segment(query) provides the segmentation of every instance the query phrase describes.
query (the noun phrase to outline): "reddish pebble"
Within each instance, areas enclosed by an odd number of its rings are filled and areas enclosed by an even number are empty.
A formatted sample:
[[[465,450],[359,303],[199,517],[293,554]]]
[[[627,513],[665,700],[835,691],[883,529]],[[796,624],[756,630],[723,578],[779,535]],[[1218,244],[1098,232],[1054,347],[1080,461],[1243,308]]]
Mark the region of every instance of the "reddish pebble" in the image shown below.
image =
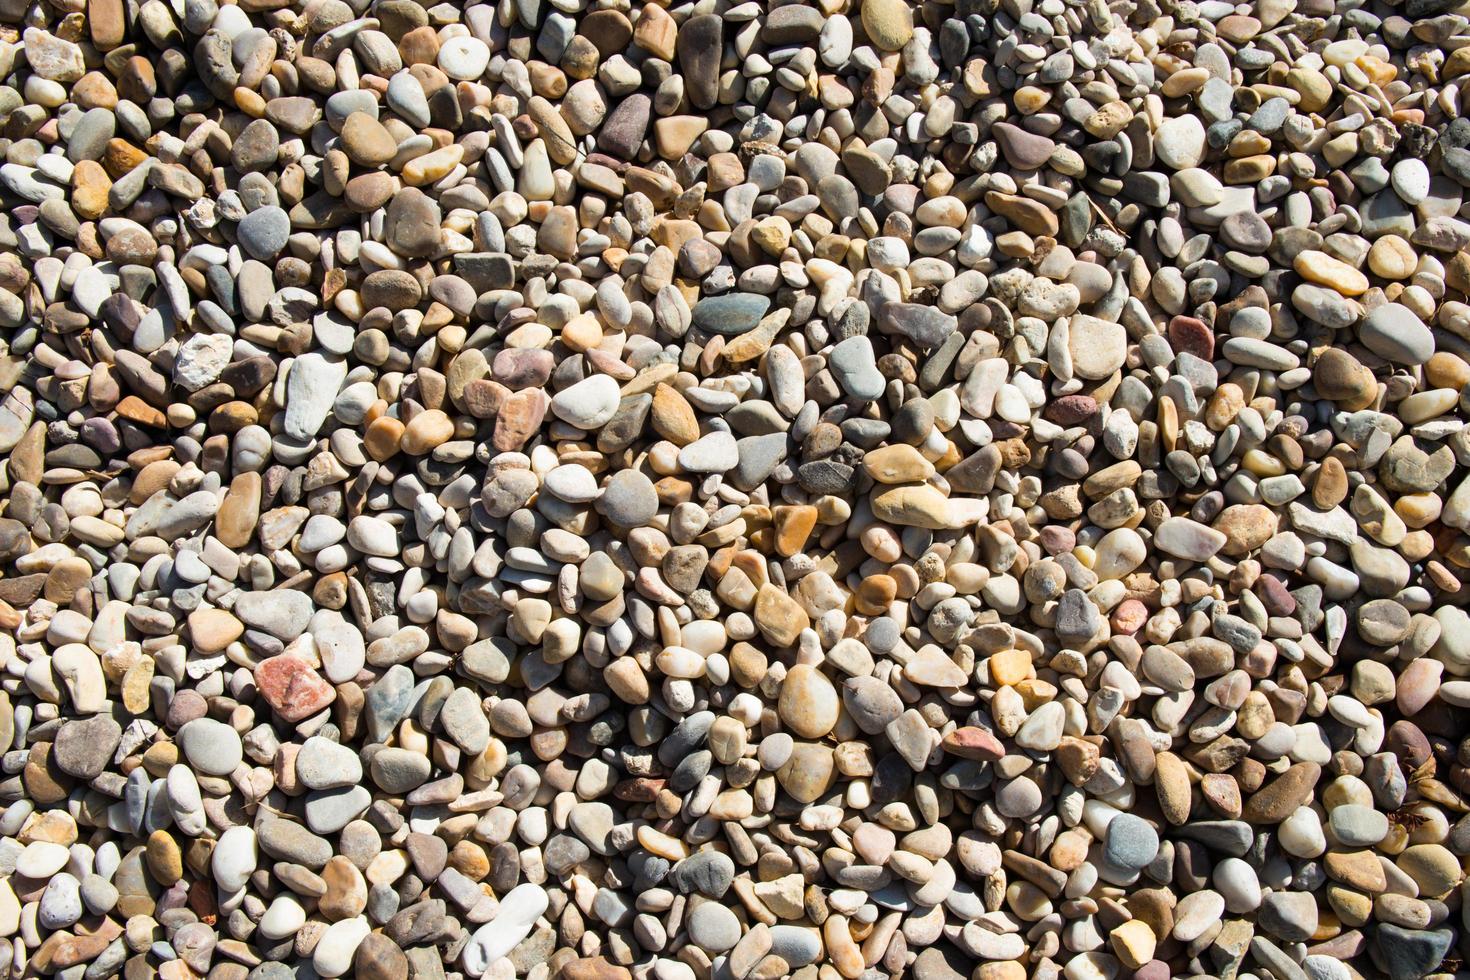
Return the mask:
[[[1295,598],[1278,578],[1269,574],[1262,574],[1256,583],[1256,593],[1271,616],[1290,616],[1295,610],[1297,604]]]
[[[549,350],[537,349],[507,348],[497,353],[492,363],[492,374],[495,379],[512,390],[540,387],[547,382],[555,365],[555,358]]]
[[[295,656],[281,655],[266,660],[257,666],[254,673],[255,682],[260,694],[283,720],[294,723],[310,717],[328,706],[335,698],[335,690],[308,663]]]
[[[1113,610],[1110,616],[1110,623],[1114,632],[1129,635],[1136,633],[1147,622],[1149,614],[1146,605],[1137,599],[1126,599]]]
[[[1134,980],[1169,980],[1171,971],[1167,963],[1156,959],[1148,962],[1139,967],[1133,974]]]
[[[1063,525],[1049,525],[1040,529],[1039,535],[1041,544],[1050,557],[1069,553],[1076,547],[1076,536],[1073,531]]]
[[[1071,426],[1076,425],[1096,415],[1098,411],[1098,403],[1091,395],[1074,394],[1060,397],[1048,403],[1044,411],[1044,417],[1050,421],[1063,426]]]
[[[1005,748],[994,734],[982,728],[967,726],[955,730],[944,737],[942,745],[945,752],[962,758],[976,760],[995,761],[1005,757]]]
[[[1177,314],[1171,319],[1167,329],[1167,335],[1171,345],[1176,353],[1188,353],[1207,361],[1213,360],[1215,344],[1213,332],[1209,326],[1197,318]]]

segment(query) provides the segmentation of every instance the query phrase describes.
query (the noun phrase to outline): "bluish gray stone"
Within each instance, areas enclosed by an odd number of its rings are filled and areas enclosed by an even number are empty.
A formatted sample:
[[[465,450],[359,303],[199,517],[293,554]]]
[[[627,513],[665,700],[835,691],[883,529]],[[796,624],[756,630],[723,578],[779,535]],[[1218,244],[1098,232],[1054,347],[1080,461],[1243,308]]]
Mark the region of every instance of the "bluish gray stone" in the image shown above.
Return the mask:
[[[1375,944],[1382,966],[1390,980],[1417,980],[1436,970],[1443,961],[1454,939],[1454,933],[1451,929],[1428,930],[1411,930],[1385,923],[1378,925],[1374,935]]]
[[[1123,813],[1112,819],[1107,828],[1104,849],[1105,858],[1111,865],[1132,870],[1139,870],[1148,865],[1159,852],[1159,835],[1148,822],[1130,813]]]
[[[837,382],[850,397],[863,401],[871,401],[880,397],[885,387],[885,380],[876,367],[875,353],[870,340],[864,335],[856,335],[841,341],[833,347],[828,356],[828,366]]]
[[[1395,363],[1413,365],[1425,363],[1435,351],[1435,342],[1432,332],[1412,310],[1398,303],[1387,303],[1369,312],[1358,326],[1359,340],[1373,352]]]
[[[923,347],[930,348],[938,346],[957,329],[958,322],[955,317],[935,307],[918,304],[889,302],[883,305],[879,312],[880,324],[889,331],[901,334]]]
[[[692,325],[708,332],[731,336],[742,334],[754,328],[770,308],[770,297],[751,293],[730,293],[699,300],[692,312]]]
[[[285,210],[275,206],[265,206],[249,213],[238,223],[237,232],[241,247],[252,257],[263,261],[275,258],[285,246],[291,232],[291,222]]]
[[[735,873],[735,865],[729,856],[716,851],[704,851],[686,858],[674,866],[670,876],[675,886],[684,894],[696,891],[711,898],[717,899],[723,897],[732,883]]]
[[[364,722],[368,742],[383,742],[407,712],[415,683],[414,676],[410,668],[401,663],[392,667],[376,682],[367,689],[364,706]]]

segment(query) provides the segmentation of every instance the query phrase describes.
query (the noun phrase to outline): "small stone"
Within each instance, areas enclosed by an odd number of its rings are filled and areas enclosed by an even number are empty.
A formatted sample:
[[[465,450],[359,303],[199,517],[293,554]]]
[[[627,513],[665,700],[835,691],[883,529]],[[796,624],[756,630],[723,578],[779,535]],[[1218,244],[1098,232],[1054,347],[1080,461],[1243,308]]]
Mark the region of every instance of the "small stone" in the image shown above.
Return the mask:
[[[1151,863],[1158,852],[1159,842],[1158,834],[1147,822],[1131,814],[1122,813],[1109,822],[1105,842],[1105,856],[1110,864],[1131,871],[1139,870]]]
[[[914,32],[912,15],[908,6],[898,0],[862,0],[861,18],[864,31],[878,49],[884,51],[897,51],[908,43]]]
[[[839,701],[836,687],[819,671],[803,663],[791,668],[782,684],[778,708],[782,722],[796,735],[810,739],[820,738],[828,733],[838,721]]]
[[[1386,359],[1403,364],[1422,364],[1435,352],[1435,344],[1430,331],[1414,313],[1406,307],[1396,303],[1388,303],[1371,311],[1359,324],[1358,333],[1364,345]]]
[[[1195,115],[1182,115],[1165,120],[1154,135],[1154,147],[1157,160],[1175,171],[1198,167],[1203,159],[1206,146],[1206,135],[1204,127]]]
[[[697,907],[689,917],[687,924],[690,939],[700,948],[711,953],[723,952],[735,946],[740,937],[740,925],[734,914],[723,905],[713,902],[706,902]]]
[[[244,755],[240,735],[227,725],[209,718],[197,718],[181,727],[176,734],[176,740],[191,766],[200,772],[215,776],[229,776],[241,762]]]

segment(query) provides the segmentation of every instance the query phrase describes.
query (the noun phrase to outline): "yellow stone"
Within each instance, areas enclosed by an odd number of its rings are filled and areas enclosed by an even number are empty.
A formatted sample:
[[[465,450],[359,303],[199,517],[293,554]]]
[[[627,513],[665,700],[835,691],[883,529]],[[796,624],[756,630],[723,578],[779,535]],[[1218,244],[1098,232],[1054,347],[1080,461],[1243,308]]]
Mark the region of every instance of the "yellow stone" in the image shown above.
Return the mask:
[[[1372,55],[1365,54],[1356,59],[1356,65],[1366,73],[1371,81],[1382,86],[1394,81],[1398,74],[1398,69],[1392,64]]]
[[[1319,71],[1298,67],[1290,70],[1285,77],[1286,84],[1302,96],[1296,108],[1304,112],[1319,112],[1325,108],[1330,101],[1333,89],[1331,81]]]
[[[677,160],[687,153],[694,143],[708,128],[708,120],[702,116],[681,115],[659,118],[654,123],[654,132],[655,144],[660,155],[669,160]]]
[[[794,646],[802,630],[806,629],[810,624],[809,616],[796,601],[774,585],[763,584],[757,594],[753,614],[757,626],[768,641],[779,646]]]
[[[1233,422],[1235,418],[1245,406],[1245,398],[1243,390],[1231,381],[1220,384],[1207,403],[1205,420],[1208,427],[1214,431],[1222,431]]]
[[[912,446],[899,443],[870,451],[863,458],[863,469],[877,482],[885,484],[921,483],[934,474],[934,466]]]
[[[766,907],[780,919],[795,920],[802,918],[805,912],[804,897],[804,880],[801,874],[794,873],[769,881],[758,882],[754,887],[755,894]]]
[[[776,534],[774,545],[777,554],[783,557],[789,557],[799,553],[816,524],[818,516],[818,508],[808,505],[779,505],[774,508],[772,516]]]
[[[1232,138],[1227,151],[1230,156],[1235,158],[1244,157],[1265,153],[1271,148],[1271,140],[1263,134],[1252,130],[1244,130]]]
[[[1013,686],[1027,679],[1031,675],[1032,663],[1030,654],[1023,650],[1012,649],[993,654],[988,660],[988,669],[991,681],[994,686]]]
[[[853,937],[847,919],[839,915],[830,915],[823,925],[823,935],[828,957],[839,974],[848,980],[855,980],[865,971],[865,961],[860,949]]]
[[[756,327],[728,341],[720,351],[720,356],[729,364],[739,364],[757,359],[769,350],[775,337],[790,318],[790,311],[782,309],[775,311],[763,318]]]
[[[777,780],[785,791],[799,803],[810,803],[817,799],[830,788],[835,779],[835,763],[832,749],[821,743],[797,742],[787,762],[776,772]]]
[[[1035,86],[1023,86],[1015,91],[1013,98],[1018,112],[1024,115],[1031,115],[1041,111],[1049,104],[1051,97],[1051,92],[1047,89]]]
[[[1426,493],[1407,494],[1398,498],[1393,505],[1394,511],[1408,526],[1416,529],[1425,527],[1439,518],[1442,510],[1442,502],[1438,494]]]
[[[233,96],[236,106],[244,113],[253,118],[264,118],[268,102],[259,93],[245,87],[236,87],[233,92]]]
[[[1329,884],[1326,893],[1329,904],[1343,925],[1354,928],[1364,925],[1371,915],[1372,905],[1371,899],[1367,896],[1336,884]]]
[[[664,61],[671,62],[675,59],[677,32],[677,24],[667,12],[656,4],[646,4],[642,8],[634,28],[633,42]]]
[[[1175,98],[1192,93],[1203,87],[1210,77],[1208,69],[1191,67],[1174,72],[1163,82],[1162,93],[1167,98]]]
[[[135,715],[142,715],[149,707],[151,702],[150,693],[150,686],[154,673],[154,662],[152,658],[144,655],[125,672],[120,686],[123,704],[126,710]]]
[[[15,934],[19,928],[20,919],[23,909],[8,880],[0,882],[0,934],[11,936]]]
[[[681,840],[658,831],[647,824],[638,828],[636,834],[638,842],[645,850],[671,861],[678,861],[688,856],[688,847]]]
[[[1157,939],[1150,926],[1141,919],[1133,919],[1114,928],[1109,936],[1110,943],[1117,956],[1129,969],[1137,969],[1152,959],[1155,951]]]
[[[76,821],[66,810],[48,810],[34,813],[27,820],[17,839],[23,844],[27,844],[38,841],[58,844],[69,847],[78,840],[78,829]]]
[[[1026,980],[1026,969],[1020,962],[1006,961],[982,963],[973,975],[973,980]]]
[[[882,51],[898,51],[912,38],[914,30],[912,9],[906,0],[863,0],[861,10],[861,24],[869,39]]]
[[[1324,252],[1309,249],[1298,253],[1293,263],[1294,269],[1308,281],[1327,286],[1346,296],[1359,296],[1369,289],[1369,282],[1362,272]]]
[[[104,214],[108,207],[108,196],[112,183],[106,171],[100,163],[90,160],[82,160],[77,163],[73,171],[71,201],[74,211],[84,220],[95,220]]]
[[[404,182],[411,186],[423,186],[439,180],[446,176],[461,162],[464,152],[463,145],[451,144],[409,161],[404,167],[401,175]]]
[[[796,664],[790,669],[782,683],[778,703],[778,714],[784,726],[796,736],[808,739],[819,739],[828,734],[836,724],[840,713],[839,695],[831,680],[818,669],[808,664]]]
[[[1119,99],[1105,104],[1089,116],[1083,123],[1084,130],[1100,139],[1111,139],[1130,123],[1134,114],[1129,105]]]
[[[1255,183],[1274,173],[1277,159],[1272,155],[1260,154],[1227,161],[1222,174],[1224,183],[1232,185]]]
[[[1440,71],[1441,80],[1449,81],[1470,73],[1470,47],[1461,47],[1452,51],[1446,59]]]
[[[678,446],[686,446],[699,438],[700,434],[698,419],[692,407],[680,392],[668,384],[660,383],[655,387],[650,415],[654,430],[661,436]]]
[[[937,488],[924,484],[902,484],[889,487],[873,495],[870,504],[875,518],[890,524],[919,527],[934,530],[946,529],[950,526],[949,513],[949,501]]]
[[[157,830],[150,835],[146,844],[145,857],[148,870],[156,882],[167,887],[182,879],[183,869],[182,854],[178,845],[167,831]]]
[[[1470,383],[1470,365],[1460,357],[1449,352],[1441,351],[1431,356],[1425,366],[1426,375],[1435,387],[1459,389]]]
[[[1375,853],[1370,850],[1330,851],[1324,856],[1324,867],[1329,877],[1358,891],[1374,894],[1383,892],[1387,886],[1385,873]]]
[[[407,424],[402,435],[401,448],[411,455],[424,455],[451,439],[454,433],[454,423],[444,411],[437,409],[428,409],[414,416]]]
[[[1397,867],[1415,881],[1419,888],[1420,897],[1438,900],[1442,899],[1459,886],[1466,876],[1459,861],[1451,851],[1438,843],[1414,844],[1406,849],[1396,860]]]
[[[779,256],[789,243],[792,229],[789,222],[783,217],[771,216],[760,221],[750,232],[751,240],[764,251],[773,257]]]
[[[565,345],[572,350],[580,353],[597,347],[604,340],[604,333],[596,315],[589,311],[575,316],[562,327],[560,338]]]

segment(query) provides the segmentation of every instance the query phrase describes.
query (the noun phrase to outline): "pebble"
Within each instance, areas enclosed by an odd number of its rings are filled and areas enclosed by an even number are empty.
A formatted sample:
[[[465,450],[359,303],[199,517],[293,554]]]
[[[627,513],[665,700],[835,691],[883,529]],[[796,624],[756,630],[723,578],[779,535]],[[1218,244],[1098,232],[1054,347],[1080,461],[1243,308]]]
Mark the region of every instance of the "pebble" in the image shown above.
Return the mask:
[[[538,885],[527,883],[517,886],[505,895],[496,914],[471,936],[464,952],[465,971],[472,976],[482,976],[487,968],[515,948],[530,932],[537,919],[547,910],[548,902],[545,890]]]
[[[1376,354],[1394,363],[1407,364],[1423,364],[1435,351],[1435,343],[1431,331],[1411,309],[1398,303],[1387,303],[1367,313],[1359,327],[1359,335],[1364,345]]]
[[[190,765],[198,771],[213,776],[229,776],[243,760],[243,746],[239,734],[229,726],[213,719],[201,717],[188,722],[179,729],[176,736],[178,745]]]

